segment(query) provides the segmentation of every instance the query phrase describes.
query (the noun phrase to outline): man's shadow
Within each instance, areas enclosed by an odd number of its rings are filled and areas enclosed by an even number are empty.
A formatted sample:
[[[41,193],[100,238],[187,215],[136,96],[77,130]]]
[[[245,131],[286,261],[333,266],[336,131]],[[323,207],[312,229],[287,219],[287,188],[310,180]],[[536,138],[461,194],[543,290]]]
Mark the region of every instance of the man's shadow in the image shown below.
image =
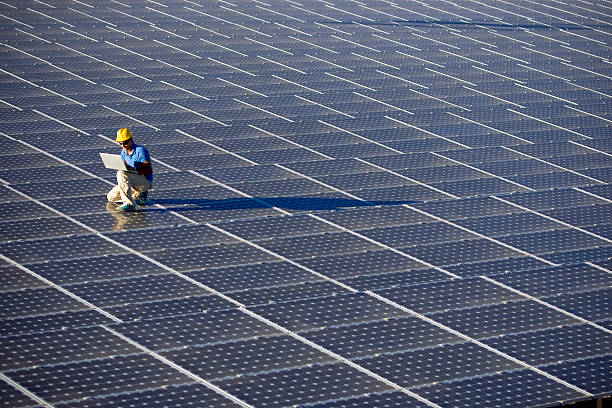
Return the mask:
[[[327,197],[304,197],[297,196],[293,197],[264,197],[242,198],[240,197],[217,200],[203,199],[162,198],[153,198],[148,201],[152,204],[159,204],[167,211],[169,210],[177,212],[199,210],[221,211],[226,210],[255,209],[260,209],[273,207],[290,210],[317,211],[337,210],[350,208],[386,205],[391,206],[396,205],[421,203],[424,201],[411,201],[407,200],[387,201],[363,201],[358,199]]]

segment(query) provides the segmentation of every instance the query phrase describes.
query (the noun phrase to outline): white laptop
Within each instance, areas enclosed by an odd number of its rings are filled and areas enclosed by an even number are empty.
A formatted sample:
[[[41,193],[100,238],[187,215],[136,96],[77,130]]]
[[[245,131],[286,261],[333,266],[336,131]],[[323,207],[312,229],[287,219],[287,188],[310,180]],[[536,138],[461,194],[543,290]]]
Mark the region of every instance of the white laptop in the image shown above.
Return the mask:
[[[122,159],[120,155],[114,154],[105,153],[99,152],[100,156],[106,168],[118,170],[122,170],[130,172],[136,172],[136,171],[127,167],[125,163]]]

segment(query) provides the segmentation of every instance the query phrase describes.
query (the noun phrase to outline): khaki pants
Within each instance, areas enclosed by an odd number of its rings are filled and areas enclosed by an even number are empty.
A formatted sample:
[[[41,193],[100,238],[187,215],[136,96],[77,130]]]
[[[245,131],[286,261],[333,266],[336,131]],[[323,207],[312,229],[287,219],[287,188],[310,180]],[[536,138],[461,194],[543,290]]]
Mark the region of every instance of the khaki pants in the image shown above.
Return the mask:
[[[144,175],[136,173],[123,171],[117,171],[117,186],[114,187],[108,192],[107,197],[108,201],[113,202],[117,202],[121,201],[124,204],[134,205],[134,199],[133,201],[132,191],[139,192],[145,192],[152,188],[152,183],[148,181]]]

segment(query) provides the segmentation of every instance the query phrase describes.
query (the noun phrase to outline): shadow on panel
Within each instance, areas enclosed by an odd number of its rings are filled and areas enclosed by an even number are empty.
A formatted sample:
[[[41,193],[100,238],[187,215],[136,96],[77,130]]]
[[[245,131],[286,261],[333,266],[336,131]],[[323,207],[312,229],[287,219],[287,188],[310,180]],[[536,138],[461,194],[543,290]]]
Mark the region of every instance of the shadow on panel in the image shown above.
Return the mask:
[[[339,210],[345,208],[352,208],[356,207],[385,205],[389,206],[405,204],[411,204],[422,203],[422,201],[409,201],[405,200],[391,201],[365,201],[347,198],[311,197],[296,197],[269,197],[237,198],[217,200],[197,199],[167,199],[161,198],[150,201],[165,207],[165,210],[170,210],[178,212],[183,211],[207,209],[213,211],[266,208],[275,207],[283,209],[311,211],[320,210]]]

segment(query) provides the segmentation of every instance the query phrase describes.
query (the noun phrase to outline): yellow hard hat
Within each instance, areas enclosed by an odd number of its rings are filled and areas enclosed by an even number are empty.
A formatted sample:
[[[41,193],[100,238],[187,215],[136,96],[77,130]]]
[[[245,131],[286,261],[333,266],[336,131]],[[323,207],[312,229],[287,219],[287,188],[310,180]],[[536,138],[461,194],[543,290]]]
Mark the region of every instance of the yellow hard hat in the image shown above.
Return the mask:
[[[122,128],[117,131],[116,142],[123,142],[128,140],[132,138],[132,134],[130,130],[127,128]]]

